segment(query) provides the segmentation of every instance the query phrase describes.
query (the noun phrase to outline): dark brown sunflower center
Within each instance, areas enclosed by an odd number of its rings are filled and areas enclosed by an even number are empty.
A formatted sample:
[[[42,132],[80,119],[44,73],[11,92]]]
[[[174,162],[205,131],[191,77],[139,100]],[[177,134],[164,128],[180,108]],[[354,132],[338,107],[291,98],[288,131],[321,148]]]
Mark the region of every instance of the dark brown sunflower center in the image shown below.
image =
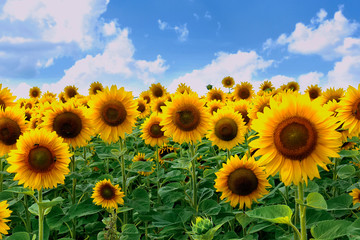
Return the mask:
[[[216,111],[220,108],[217,106],[215,106],[211,108],[211,113],[213,114],[214,112],[218,112]]]
[[[168,154],[171,153],[175,152],[174,151],[174,149],[169,147],[165,147],[162,149],[161,150],[159,154],[161,158],[162,158]]]
[[[243,88],[239,90],[238,95],[241,99],[248,99],[250,96],[250,92],[247,88]]]
[[[356,119],[360,120],[360,98],[353,104],[352,113],[355,117]]]
[[[258,112],[259,112],[263,113],[265,108],[266,107],[270,107],[269,103],[265,103],[263,104],[259,107]]]
[[[163,96],[163,90],[159,87],[155,87],[152,91],[154,96],[158,98]]]
[[[51,152],[48,148],[40,146],[31,150],[30,151],[28,157],[28,162],[31,167],[33,171],[40,172],[45,172],[49,171],[51,167],[55,162],[55,160]]]
[[[160,126],[159,123],[154,123],[156,124],[151,125],[149,132],[150,136],[153,138],[159,138],[164,136],[164,132],[162,131]]]
[[[27,112],[25,114],[25,119],[26,121],[30,121],[31,119],[31,114]]]
[[[226,85],[229,85],[227,86],[231,85],[231,81],[230,80],[226,80]]]
[[[67,93],[68,98],[73,98],[76,94],[77,96],[77,91],[75,89],[71,88],[72,89],[68,89],[66,93]]]
[[[39,96],[39,92],[37,90],[33,90],[31,94],[32,97],[38,97]]]
[[[25,106],[25,108],[30,108],[31,110],[32,106],[32,103],[27,103]]]
[[[330,96],[326,103],[331,102],[329,101],[335,100],[336,102],[340,102],[340,100],[341,96],[332,95],[334,96]]]
[[[238,127],[236,123],[233,119],[229,118],[223,118],[216,122],[215,127],[215,135],[220,139],[226,141],[230,141],[236,137],[238,132]]]
[[[127,112],[124,106],[121,102],[111,102],[113,103],[109,103],[104,106],[101,112],[102,113],[102,117],[105,123],[111,126],[117,126],[124,122],[126,118],[127,114]]]
[[[138,103],[138,106],[137,111],[141,112],[142,114],[146,109],[146,108],[144,104],[142,103]]]
[[[166,106],[167,105],[163,102],[161,102],[157,104],[157,111],[161,113],[162,113],[162,109],[161,108],[162,106]]]
[[[183,106],[182,110],[177,111],[174,115],[174,122],[177,127],[184,131],[191,131],[197,128],[197,127],[200,123],[200,112],[196,107],[191,105],[188,105],[184,107]]]
[[[56,116],[53,122],[53,128],[56,133],[60,136],[64,138],[75,138],[81,132],[82,128],[82,122],[80,117],[76,114],[72,112],[65,112]]]
[[[311,99],[315,99],[319,97],[319,92],[317,90],[313,89],[309,91],[309,95]]]
[[[290,159],[295,160],[301,160],[305,158],[311,154],[315,148],[317,141],[317,132],[314,128],[310,121],[304,118],[300,117],[291,117],[281,122],[276,128],[274,135],[274,142],[277,149],[282,155]]]
[[[102,91],[103,90],[99,87],[94,87],[93,92],[95,94],[97,94],[98,91]]]
[[[115,196],[115,191],[114,187],[108,184],[106,184],[101,187],[100,192],[101,197],[107,200],[112,200]]]
[[[148,96],[144,96],[143,99],[146,100],[147,104],[150,103],[150,97]]]
[[[211,100],[217,100],[222,101],[222,95],[219,93],[213,93],[211,97]]]
[[[244,121],[246,126],[250,121],[250,117],[249,119],[247,110],[243,109],[244,110],[240,110],[239,112],[242,116],[242,117]]]
[[[0,139],[3,144],[7,145],[11,145],[15,144],[21,133],[21,130],[18,124],[14,121],[8,118],[1,118],[0,121]]]
[[[258,180],[254,172],[249,169],[243,168],[239,168],[231,173],[228,178],[228,188],[234,193],[241,196],[245,196],[250,194],[257,189],[258,185]]]

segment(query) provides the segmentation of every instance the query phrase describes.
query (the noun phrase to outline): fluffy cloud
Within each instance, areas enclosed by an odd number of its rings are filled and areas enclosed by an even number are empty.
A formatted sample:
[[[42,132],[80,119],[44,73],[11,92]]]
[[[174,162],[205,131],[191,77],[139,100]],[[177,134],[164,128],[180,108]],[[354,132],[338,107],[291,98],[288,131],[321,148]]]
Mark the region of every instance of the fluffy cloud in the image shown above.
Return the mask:
[[[220,52],[216,54],[216,58],[209,64],[202,68],[194,70],[172,81],[168,89],[173,93],[175,91],[179,83],[184,83],[188,85],[193,89],[194,89],[200,94],[206,94],[206,85],[211,84],[217,87],[222,87],[221,81],[226,76],[232,76],[237,83],[241,81],[252,81],[252,77],[258,72],[272,65],[272,60],[263,60],[255,51],[245,52],[239,51],[235,53],[230,53]]]
[[[182,42],[186,41],[188,38],[189,32],[186,23],[182,25],[176,26],[178,25],[172,26],[170,25],[166,22],[159,19],[158,20],[158,25],[159,29],[163,31],[166,30],[171,30],[175,31],[178,37],[178,40]]]
[[[317,72],[311,72],[309,73],[300,75],[298,78],[298,80],[300,87],[300,91],[304,92],[308,86],[317,84],[320,85],[320,80],[324,75],[323,73]]]
[[[360,74],[360,57],[359,55],[357,56],[347,56],[343,57],[341,61],[335,63],[335,64],[334,68],[330,71],[328,72],[327,77],[328,81],[326,85],[325,84],[325,88],[332,87],[340,88],[341,87],[345,89],[350,85],[355,86],[357,87],[360,82],[359,78]]]

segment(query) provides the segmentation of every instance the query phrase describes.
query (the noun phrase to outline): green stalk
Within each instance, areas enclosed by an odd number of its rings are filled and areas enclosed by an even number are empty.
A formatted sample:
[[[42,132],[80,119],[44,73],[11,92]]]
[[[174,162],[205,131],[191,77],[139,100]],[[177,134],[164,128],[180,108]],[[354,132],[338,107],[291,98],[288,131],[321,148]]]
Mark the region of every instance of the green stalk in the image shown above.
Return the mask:
[[[230,159],[230,151],[231,150],[227,149],[227,159]]]
[[[42,194],[42,190],[41,188],[38,192],[38,200],[39,216],[39,234],[39,240],[43,240],[44,236],[44,211],[41,204],[42,202],[42,198],[43,198]]]
[[[121,168],[122,176],[122,188],[125,195],[126,197],[127,193],[126,178],[125,166],[125,162],[124,155],[123,153],[120,157]],[[121,153],[124,147],[123,144],[124,144],[123,139],[120,138],[120,151]],[[123,217],[123,223],[126,224],[127,222],[127,212],[124,212]]]
[[[26,229],[28,233],[31,233],[31,229],[30,214],[28,210],[28,199],[27,199],[28,197],[25,193],[24,196],[24,204],[26,211],[25,209],[26,223]]]
[[[77,180],[78,179],[74,178],[72,180],[72,196],[71,194],[72,200],[72,204],[75,205],[76,201],[76,188]],[[73,155],[71,157],[71,172],[74,173],[76,169],[75,153],[75,149],[73,147],[71,148]],[[76,221],[75,217],[72,221],[73,225],[73,239],[76,239]]]
[[[300,224],[301,230],[301,240],[307,240],[306,223],[306,206],[303,205],[304,201],[304,186],[303,182],[300,182],[298,188],[299,195],[299,199],[301,204],[299,204]]]
[[[337,175],[338,166],[341,160],[342,159],[336,158],[332,158],[334,161],[333,176],[333,180],[336,181],[338,176]],[[336,186],[333,186],[333,196],[336,196],[337,191]]]
[[[159,152],[158,145],[156,145],[156,170],[157,190],[157,196],[159,204],[160,202],[160,198],[158,193],[159,193],[160,186],[159,177]]]
[[[3,168],[3,157],[0,157],[0,172],[1,170],[0,177],[0,192],[4,191],[3,190],[3,172],[2,174]]]
[[[192,179],[193,197],[193,205],[197,215],[198,210],[197,201],[197,185],[196,168],[196,159],[194,158],[195,154],[194,144],[192,142],[189,144],[191,163],[191,173]]]

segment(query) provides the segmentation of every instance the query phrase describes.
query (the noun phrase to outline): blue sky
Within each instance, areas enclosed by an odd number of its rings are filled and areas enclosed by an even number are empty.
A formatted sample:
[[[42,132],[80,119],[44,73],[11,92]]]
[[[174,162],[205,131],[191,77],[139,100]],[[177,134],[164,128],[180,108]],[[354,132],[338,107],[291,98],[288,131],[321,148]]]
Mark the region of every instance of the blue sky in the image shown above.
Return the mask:
[[[0,81],[19,97],[26,97],[31,86],[38,86],[44,91],[49,90],[58,94],[66,85],[76,85],[80,93],[87,94],[90,84],[95,81],[99,81],[108,86],[115,84],[133,92],[135,96],[147,89],[153,83],[160,82],[173,93],[179,83],[184,82],[203,95],[206,91],[205,85],[211,84],[220,88],[222,77],[232,76],[237,84],[243,81],[251,82],[256,90],[263,80],[271,80],[276,87],[289,81],[298,81],[303,91],[310,84],[319,84],[324,90],[329,87],[344,87],[360,84],[360,28],[359,1],[269,1],[162,0],[124,0],[120,1],[96,0],[5,0],[0,2]]]

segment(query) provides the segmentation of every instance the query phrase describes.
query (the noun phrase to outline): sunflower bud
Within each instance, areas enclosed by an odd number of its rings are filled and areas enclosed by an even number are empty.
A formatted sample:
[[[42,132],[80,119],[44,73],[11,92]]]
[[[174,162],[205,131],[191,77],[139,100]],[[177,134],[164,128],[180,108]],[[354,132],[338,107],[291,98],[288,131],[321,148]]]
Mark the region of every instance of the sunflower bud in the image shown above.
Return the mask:
[[[204,234],[213,227],[213,224],[211,220],[207,218],[205,218],[197,217],[195,223],[193,223],[192,230],[193,231],[195,235],[200,235]]]

